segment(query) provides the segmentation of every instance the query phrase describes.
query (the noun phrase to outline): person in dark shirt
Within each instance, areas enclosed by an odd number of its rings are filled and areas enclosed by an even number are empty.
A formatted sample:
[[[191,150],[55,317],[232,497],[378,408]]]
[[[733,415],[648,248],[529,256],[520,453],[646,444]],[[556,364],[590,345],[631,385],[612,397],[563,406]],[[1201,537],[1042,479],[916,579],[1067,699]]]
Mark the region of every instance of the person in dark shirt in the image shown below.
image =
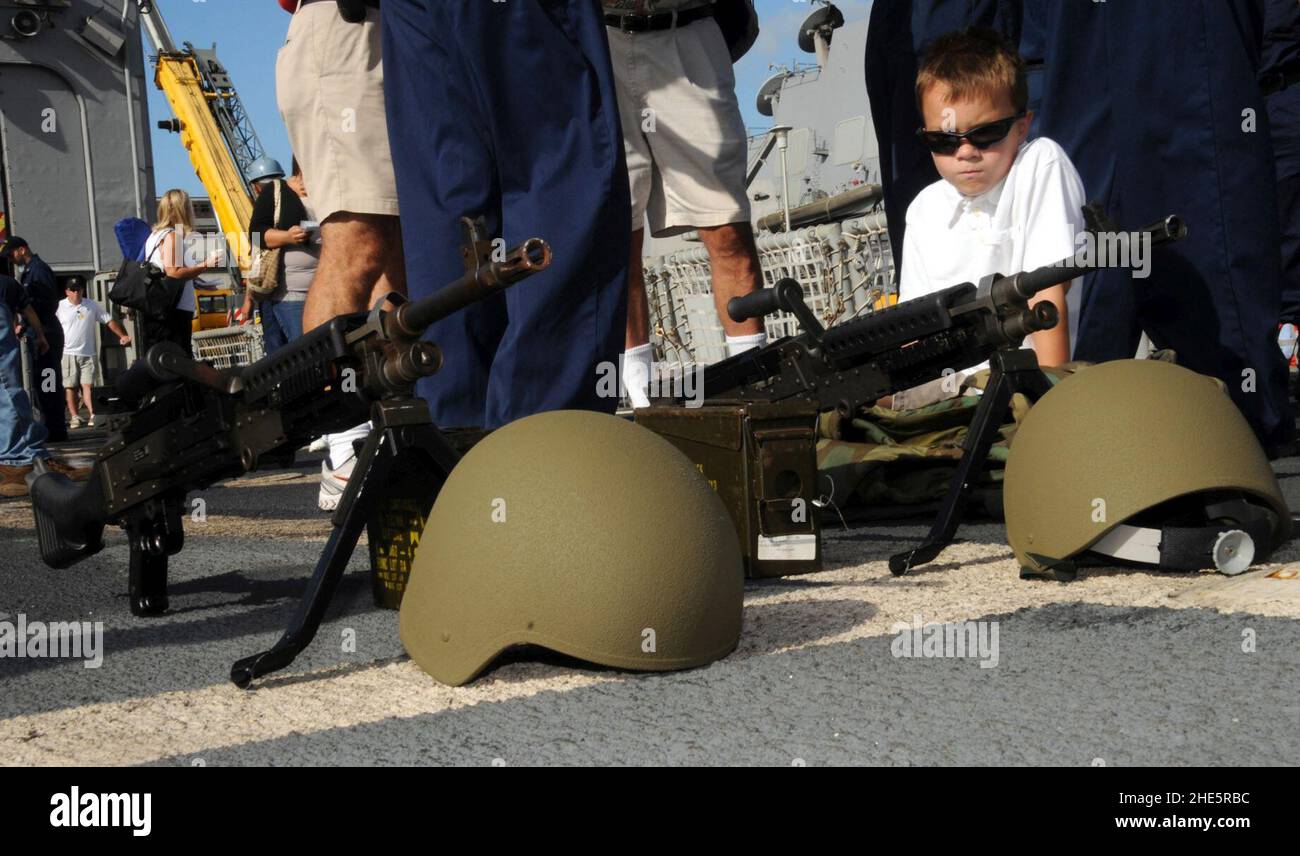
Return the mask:
[[[300,337],[303,332],[303,309],[319,262],[321,245],[320,235],[300,166],[295,157],[292,175],[287,179],[272,179],[261,184],[249,222],[250,239],[255,247],[280,249],[280,287],[260,302],[266,351],[270,353]],[[246,292],[244,318],[251,317],[252,295]],[[277,189],[280,195],[279,219],[275,215],[275,200]]]
[[[32,471],[36,459],[44,459],[51,470],[75,479],[86,479],[89,474],[89,468],[73,468],[51,456],[45,445],[47,434],[45,427],[32,418],[31,405],[22,382],[20,347],[15,330],[17,319],[23,318],[34,332],[38,353],[48,353],[49,349],[41,322],[25,289],[11,277],[0,275],[0,497],[24,496],[29,491],[24,477]]]
[[[1293,0],[1266,0],[1259,80],[1261,93],[1265,95],[1273,145],[1279,217],[1282,236],[1282,272],[1283,276],[1281,320],[1293,323],[1300,322],[1300,4]]]
[[[44,327],[31,304],[28,294],[18,281],[9,276],[0,274],[0,310],[7,310],[4,320],[10,330],[24,321],[35,333],[38,349],[43,351],[49,346],[44,334]],[[15,337],[14,344],[18,343]]]
[[[61,369],[63,342],[62,326],[57,319],[57,307],[63,296],[63,290],[50,266],[32,251],[27,241],[20,237],[15,236],[7,239],[0,248],[0,255],[23,267],[21,282],[42,325],[49,348],[36,359],[36,369],[38,380],[37,404],[44,418],[50,442],[62,442],[68,439],[64,410],[64,397]]]
[[[1030,107],[1035,112],[1032,134],[1056,139],[1078,169],[1091,199],[1101,202],[1112,219],[1126,229],[1175,213],[1184,216],[1191,238],[1155,252],[1148,277],[1139,279],[1128,268],[1103,268],[1084,278],[1074,359],[1095,362],[1132,358],[1143,331],[1156,347],[1175,350],[1180,366],[1221,379],[1267,451],[1275,456],[1293,452],[1295,421],[1288,395],[1286,365],[1276,340],[1282,284],[1274,154],[1264,98],[1258,80],[1264,29],[1263,0],[1183,0],[1174,14],[1154,14],[1147,3],[1062,3],[1057,0],[1021,0],[1021,53],[1030,64],[1041,63],[1036,106],[1032,73]]]

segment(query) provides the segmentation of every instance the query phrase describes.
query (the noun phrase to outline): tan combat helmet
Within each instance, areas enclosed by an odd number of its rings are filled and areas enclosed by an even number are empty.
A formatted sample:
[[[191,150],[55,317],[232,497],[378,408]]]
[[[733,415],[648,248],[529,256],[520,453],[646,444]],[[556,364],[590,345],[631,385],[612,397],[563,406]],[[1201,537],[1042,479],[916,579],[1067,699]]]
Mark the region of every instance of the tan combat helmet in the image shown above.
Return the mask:
[[[1034,405],[1013,439],[1004,479],[1004,503],[1008,540],[1025,576],[1052,574],[1064,580],[1074,575],[1077,558],[1083,551],[1172,570],[1215,568],[1232,575],[1263,559],[1290,536],[1291,517],[1265,454],[1244,418],[1217,381],[1171,363],[1151,360],[1120,360],[1089,367],[1063,380]]]
[[[400,637],[413,660],[438,681],[451,685],[467,684],[507,647],[529,643],[601,665],[636,670],[673,670],[703,665],[729,654],[737,644],[741,627],[743,568],[735,528],[719,498],[688,458],[660,436],[615,416],[582,411],[556,411],[529,416],[497,430],[476,445],[452,471],[428,518],[400,610]]]

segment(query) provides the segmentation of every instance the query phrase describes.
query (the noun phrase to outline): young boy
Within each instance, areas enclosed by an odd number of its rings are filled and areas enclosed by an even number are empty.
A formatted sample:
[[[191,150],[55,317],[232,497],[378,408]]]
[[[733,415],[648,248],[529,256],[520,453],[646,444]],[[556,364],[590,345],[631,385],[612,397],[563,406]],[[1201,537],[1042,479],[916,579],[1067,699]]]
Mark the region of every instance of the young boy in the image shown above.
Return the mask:
[[[916,82],[917,101],[925,124],[917,133],[930,149],[941,180],[923,189],[908,207],[900,279],[900,301],[996,273],[1008,275],[1055,262],[1077,252],[1076,236],[1085,230],[1081,209],[1085,201],[1081,179],[1061,147],[1045,137],[1025,142],[1033,115],[1027,110],[1028,90],[1023,59],[992,30],[972,28],[938,38],[923,59]],[[1069,360],[1077,314],[1066,305],[1067,285],[1042,291],[1033,302],[1051,300],[1062,318],[1055,328],[1033,334],[1031,343],[1041,365],[1053,366]],[[1069,302],[1077,308],[1078,288]]]

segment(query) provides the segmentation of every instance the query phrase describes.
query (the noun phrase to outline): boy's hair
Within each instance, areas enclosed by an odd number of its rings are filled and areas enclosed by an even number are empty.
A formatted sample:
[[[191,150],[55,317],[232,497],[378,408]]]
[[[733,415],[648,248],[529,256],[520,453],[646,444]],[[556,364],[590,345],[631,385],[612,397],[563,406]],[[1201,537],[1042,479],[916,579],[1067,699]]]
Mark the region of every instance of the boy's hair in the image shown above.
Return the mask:
[[[944,85],[949,91],[949,101],[984,95],[992,100],[1003,94],[1008,94],[1016,113],[1026,112],[1028,102],[1028,89],[1024,59],[994,30],[982,27],[971,27],[964,30],[952,32],[938,38],[925,53],[918,71],[915,90],[918,112],[923,115],[922,97],[934,85]]]

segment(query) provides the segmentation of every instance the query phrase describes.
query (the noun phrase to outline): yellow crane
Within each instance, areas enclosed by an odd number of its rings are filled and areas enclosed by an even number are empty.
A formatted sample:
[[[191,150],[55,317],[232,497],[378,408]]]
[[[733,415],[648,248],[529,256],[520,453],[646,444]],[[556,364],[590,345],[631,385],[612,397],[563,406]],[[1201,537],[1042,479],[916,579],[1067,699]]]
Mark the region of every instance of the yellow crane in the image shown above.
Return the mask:
[[[155,82],[167,99],[176,118],[159,122],[159,128],[178,132],[199,180],[209,195],[217,220],[228,241],[240,274],[247,274],[251,261],[251,249],[245,236],[254,200],[244,170],[264,152],[227,71],[212,50],[197,49],[187,42],[178,49],[153,0],[137,0],[141,21],[156,51]]]

